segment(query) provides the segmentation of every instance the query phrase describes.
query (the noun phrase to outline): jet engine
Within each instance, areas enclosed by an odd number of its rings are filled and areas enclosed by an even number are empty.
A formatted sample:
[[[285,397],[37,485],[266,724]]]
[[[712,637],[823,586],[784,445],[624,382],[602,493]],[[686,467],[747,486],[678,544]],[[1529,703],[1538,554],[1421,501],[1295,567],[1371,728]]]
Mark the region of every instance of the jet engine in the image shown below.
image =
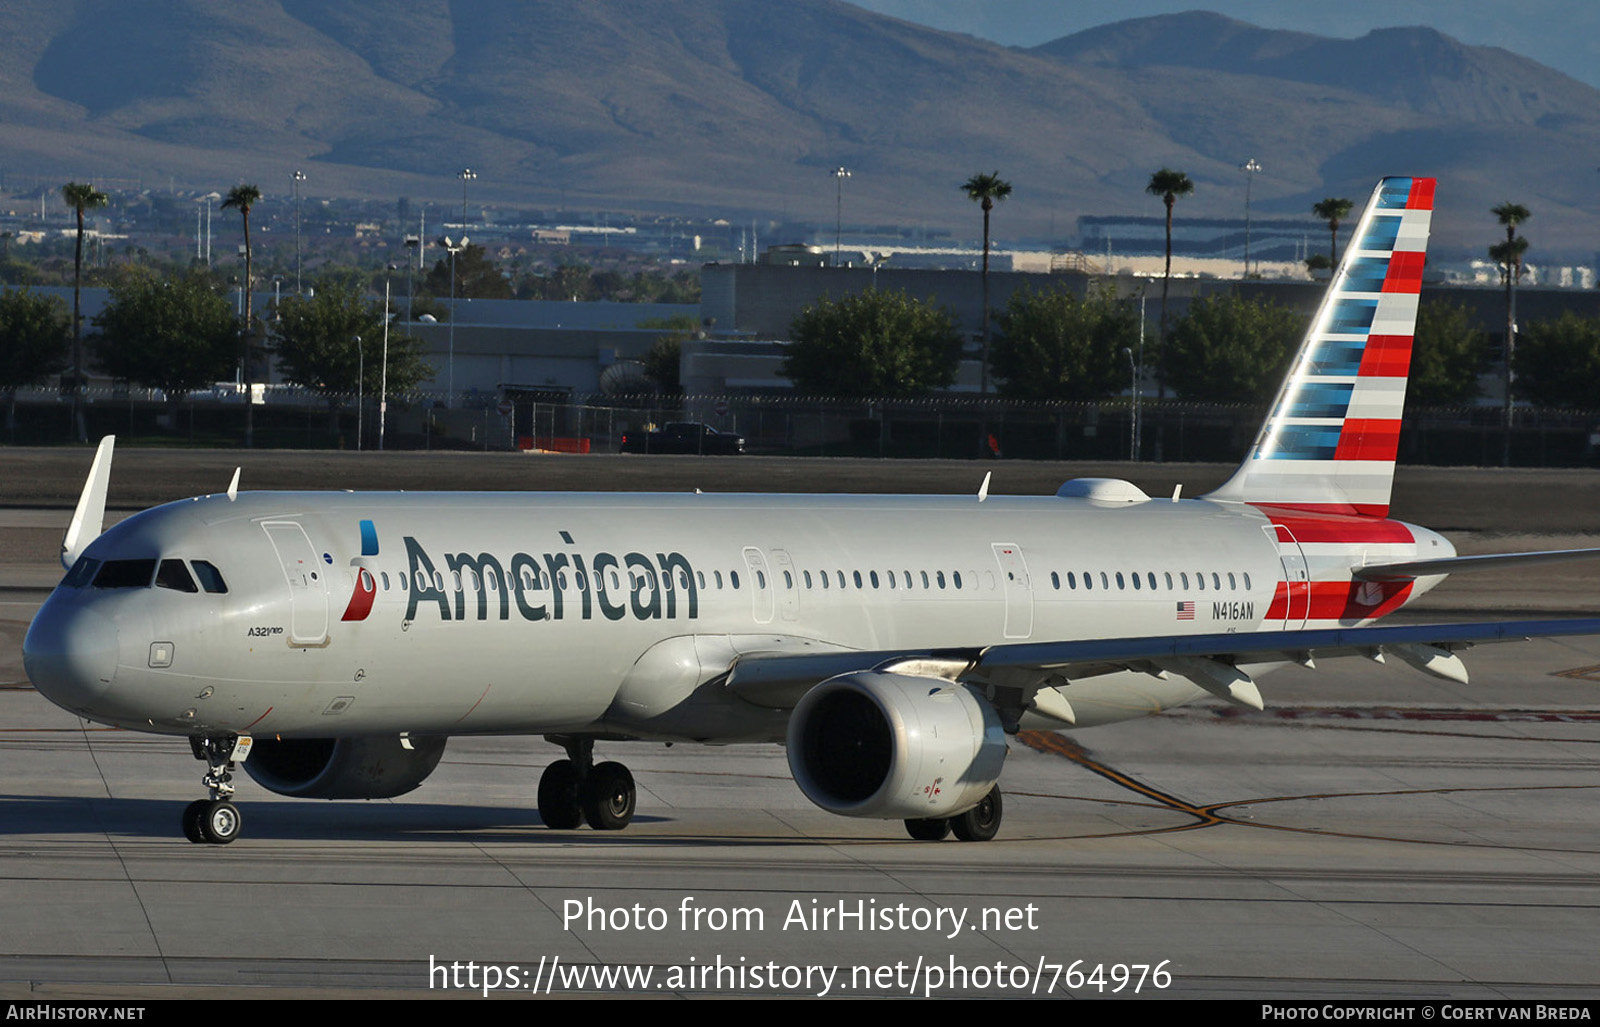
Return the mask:
[[[390,798],[410,792],[419,786],[441,761],[447,739],[443,736],[411,738],[406,745],[398,736],[327,739],[256,739],[244,767],[256,782],[273,792],[299,798],[348,799]]]
[[[879,672],[859,672],[831,678],[807,692],[795,708],[789,722],[787,755],[793,776],[806,797],[825,810],[839,815],[892,819],[948,818],[972,808],[991,791],[1000,775],[1006,753],[1005,734],[995,710],[967,687],[944,679]]]

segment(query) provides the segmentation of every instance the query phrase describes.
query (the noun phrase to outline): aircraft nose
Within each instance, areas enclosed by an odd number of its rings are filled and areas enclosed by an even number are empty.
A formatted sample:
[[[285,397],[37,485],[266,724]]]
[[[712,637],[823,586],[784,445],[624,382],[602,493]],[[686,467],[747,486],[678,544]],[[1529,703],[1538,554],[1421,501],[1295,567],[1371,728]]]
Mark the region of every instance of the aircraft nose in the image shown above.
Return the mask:
[[[47,602],[31,625],[24,639],[23,652],[26,673],[39,692],[59,705],[76,712],[90,712],[99,698],[109,689],[115,676],[119,638],[117,627],[111,620],[91,610],[64,608]]]

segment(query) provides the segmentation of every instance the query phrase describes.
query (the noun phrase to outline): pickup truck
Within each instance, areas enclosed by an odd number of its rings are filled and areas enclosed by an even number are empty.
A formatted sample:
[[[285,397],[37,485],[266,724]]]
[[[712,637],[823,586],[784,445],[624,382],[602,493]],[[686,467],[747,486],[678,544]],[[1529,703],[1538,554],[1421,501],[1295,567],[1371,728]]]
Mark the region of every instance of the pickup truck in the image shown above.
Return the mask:
[[[620,447],[621,453],[731,455],[745,453],[745,438],[735,433],[720,431],[708,425],[688,422],[671,422],[654,431],[631,431],[623,434]]]

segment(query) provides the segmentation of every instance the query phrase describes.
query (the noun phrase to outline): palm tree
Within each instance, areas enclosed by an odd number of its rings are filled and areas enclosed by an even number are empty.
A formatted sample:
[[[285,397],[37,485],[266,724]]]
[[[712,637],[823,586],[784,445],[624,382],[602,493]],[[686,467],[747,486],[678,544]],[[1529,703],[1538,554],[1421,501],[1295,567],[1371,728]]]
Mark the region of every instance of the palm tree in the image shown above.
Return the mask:
[[[1514,417],[1513,398],[1515,340],[1515,284],[1523,270],[1522,257],[1528,247],[1528,239],[1516,237],[1516,227],[1531,217],[1531,212],[1524,206],[1509,201],[1492,209],[1500,224],[1506,228],[1506,240],[1489,249],[1490,257],[1501,265],[1506,285],[1506,325],[1503,350],[1504,362],[1503,380],[1504,390],[1502,466],[1509,466],[1511,438]]]
[[[1349,215],[1352,208],[1352,200],[1345,198],[1334,198],[1330,197],[1314,204],[1312,209],[1316,217],[1327,222],[1330,229],[1330,264],[1334,269],[1338,268],[1337,245],[1337,232],[1342,220]]]
[[[72,356],[74,428],[78,441],[87,441],[87,435],[82,406],[82,378],[81,316],[80,303],[82,255],[85,230],[85,211],[105,206],[108,202],[108,196],[87,183],[69,182],[61,188],[64,202],[76,212],[77,228],[74,267],[73,342]]]
[[[969,178],[961,187],[970,200],[980,203],[983,214],[982,307],[982,345],[981,394],[987,395],[989,388],[989,350],[990,346],[989,329],[989,293],[988,274],[990,239],[990,214],[996,201],[1005,199],[1012,191],[1011,184],[1000,179],[997,171],[988,174],[978,173]]]
[[[249,226],[250,210],[262,197],[258,187],[252,184],[241,184],[231,188],[221,205],[222,209],[236,208],[240,211],[244,230],[246,265],[243,289],[244,297],[244,323],[241,336],[243,353],[242,376],[245,389],[245,447],[253,447],[253,393],[251,340],[253,336],[252,297],[252,285],[253,257]]]
[[[1173,210],[1178,197],[1192,194],[1195,186],[1185,173],[1164,167],[1152,175],[1146,189],[1147,193],[1161,197],[1166,210],[1165,241],[1165,266],[1160,317],[1161,335],[1157,347],[1158,398],[1164,398],[1166,380],[1165,357],[1165,340],[1167,332],[1167,301],[1171,270]]]

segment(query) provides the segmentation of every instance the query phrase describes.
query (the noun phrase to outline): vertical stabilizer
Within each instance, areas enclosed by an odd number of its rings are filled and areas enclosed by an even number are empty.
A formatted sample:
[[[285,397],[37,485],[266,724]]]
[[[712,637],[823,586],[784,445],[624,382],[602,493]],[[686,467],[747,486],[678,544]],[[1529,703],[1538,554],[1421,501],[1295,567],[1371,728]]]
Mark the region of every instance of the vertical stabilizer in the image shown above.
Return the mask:
[[[1387,516],[1435,186],[1432,178],[1385,178],[1378,183],[1248,457],[1231,479],[1208,498],[1325,512]]]

